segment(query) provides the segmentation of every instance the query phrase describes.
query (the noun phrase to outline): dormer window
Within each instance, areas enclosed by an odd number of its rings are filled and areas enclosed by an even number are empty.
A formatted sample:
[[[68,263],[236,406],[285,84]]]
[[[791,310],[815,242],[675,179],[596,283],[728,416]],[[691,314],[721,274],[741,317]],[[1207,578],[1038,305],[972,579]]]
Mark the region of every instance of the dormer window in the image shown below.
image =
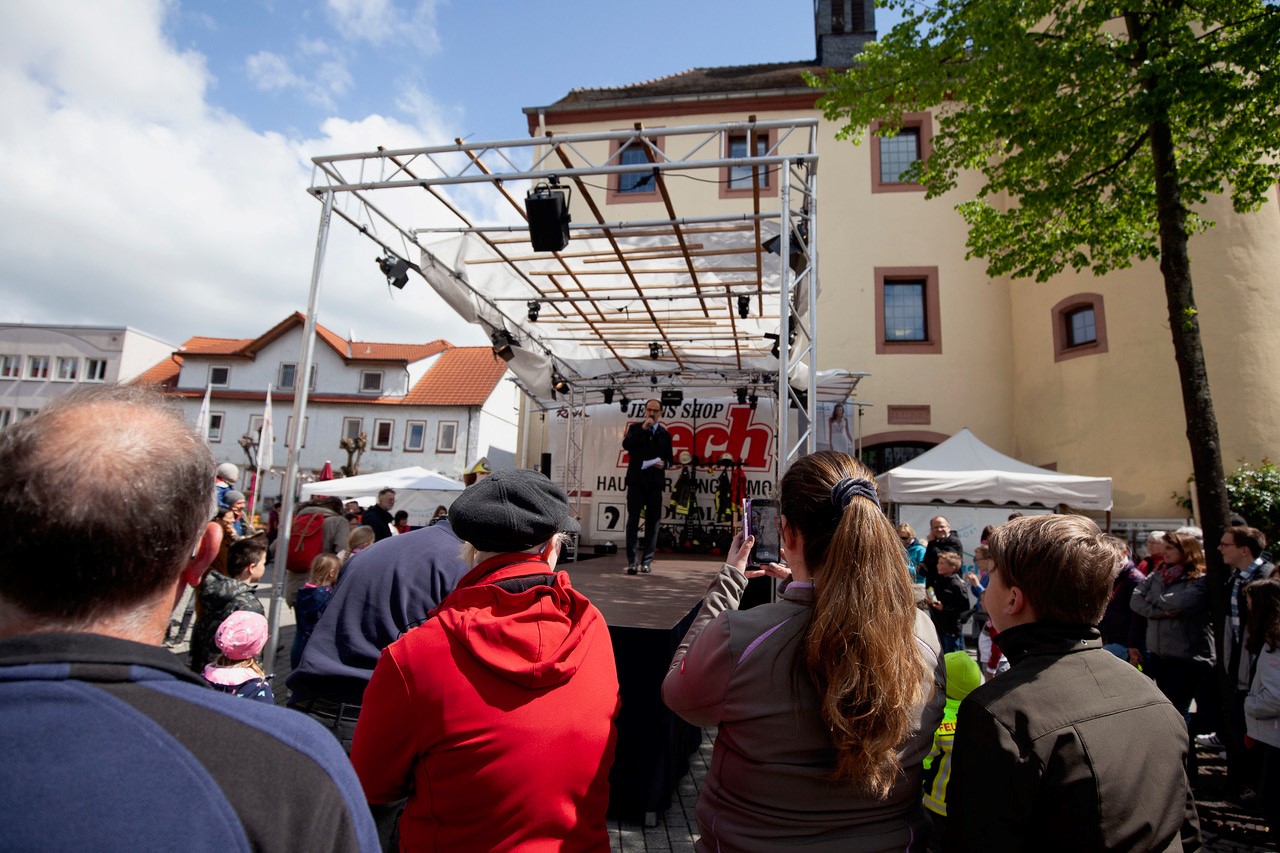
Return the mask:
[[[210,365],[208,373],[208,385],[215,387],[227,387],[229,383],[229,372],[230,368],[228,366]]]
[[[382,393],[383,387],[383,371],[362,370],[360,374],[360,392],[378,394]]]

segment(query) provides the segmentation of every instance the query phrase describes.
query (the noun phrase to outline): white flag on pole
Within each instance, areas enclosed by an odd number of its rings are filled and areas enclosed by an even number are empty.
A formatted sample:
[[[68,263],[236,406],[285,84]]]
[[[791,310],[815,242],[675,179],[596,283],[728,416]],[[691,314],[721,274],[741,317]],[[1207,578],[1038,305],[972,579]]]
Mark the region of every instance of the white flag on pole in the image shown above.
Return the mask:
[[[260,470],[269,470],[273,464],[273,449],[275,437],[273,427],[271,392],[271,385],[268,384],[263,415],[261,434],[259,438],[258,461]]]
[[[197,428],[202,438],[208,443],[209,439],[211,384],[206,386],[206,391],[197,418]]]

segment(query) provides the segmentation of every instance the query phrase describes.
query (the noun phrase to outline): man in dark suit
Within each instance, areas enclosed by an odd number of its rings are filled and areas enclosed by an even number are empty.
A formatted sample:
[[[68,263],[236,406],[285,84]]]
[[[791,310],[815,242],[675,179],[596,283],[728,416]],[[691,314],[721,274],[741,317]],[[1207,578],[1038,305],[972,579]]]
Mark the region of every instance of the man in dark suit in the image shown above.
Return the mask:
[[[661,516],[661,504],[665,483],[665,469],[672,464],[672,443],[670,433],[658,422],[663,412],[660,401],[651,399],[645,403],[645,417],[642,422],[629,424],[624,434],[622,446],[630,454],[626,478],[627,492],[626,548],[629,575],[635,575],[639,571],[649,574],[656,549],[657,534]],[[641,509],[645,512],[646,530],[642,559],[638,562],[637,545]]]

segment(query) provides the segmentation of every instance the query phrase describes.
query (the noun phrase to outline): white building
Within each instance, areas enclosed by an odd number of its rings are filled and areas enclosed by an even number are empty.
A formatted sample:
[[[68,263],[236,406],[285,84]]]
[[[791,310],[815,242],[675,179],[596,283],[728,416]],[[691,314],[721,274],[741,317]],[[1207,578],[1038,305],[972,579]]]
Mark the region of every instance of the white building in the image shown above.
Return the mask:
[[[330,461],[337,477],[348,456],[338,442],[365,433],[369,444],[358,465],[361,474],[418,465],[457,479],[479,458],[486,455],[495,467],[509,467],[513,460],[517,434],[518,388],[503,380],[507,368],[490,347],[456,347],[441,339],[420,345],[348,341],[318,324],[307,409],[302,430],[299,472],[311,479]],[[259,437],[267,386],[271,384],[275,438],[272,455],[274,476],[266,480],[265,496],[277,495],[287,459],[286,439],[290,423],[304,327],[304,315],[296,312],[256,339],[194,337],[137,381],[158,384],[179,397],[194,424],[207,388],[211,389],[209,440],[218,461],[232,461],[247,471],[248,457],[240,442],[241,436]]]
[[[161,359],[167,359],[175,348],[174,344],[128,327],[27,324],[2,324],[0,328],[0,428],[34,414],[47,402],[84,383],[105,383],[126,382],[138,376]]]

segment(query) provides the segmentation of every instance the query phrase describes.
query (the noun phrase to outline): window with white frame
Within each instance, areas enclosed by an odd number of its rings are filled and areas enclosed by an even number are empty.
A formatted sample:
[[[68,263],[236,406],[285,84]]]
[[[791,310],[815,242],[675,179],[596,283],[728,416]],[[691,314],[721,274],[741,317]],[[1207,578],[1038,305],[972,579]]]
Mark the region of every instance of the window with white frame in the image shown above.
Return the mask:
[[[60,381],[74,381],[78,378],[80,359],[77,357],[58,357],[56,363],[56,378]]]
[[[38,410],[26,408],[18,408],[16,415],[16,420],[21,421],[29,418],[34,417],[38,414]]]
[[[46,356],[27,356],[27,368],[26,379],[48,379],[50,368],[50,358]]]
[[[425,445],[426,422],[410,420],[406,422],[405,443],[404,449],[409,452],[423,452]]]
[[[277,388],[284,390],[292,390],[295,386],[297,366],[295,363],[281,363],[279,367],[277,381]]]
[[[305,449],[307,437],[307,432],[309,417],[304,417],[301,431],[300,442],[301,447]],[[294,416],[290,415],[287,420],[286,424],[285,443],[286,449],[290,446],[288,437],[292,429]]]
[[[211,365],[208,372],[208,384],[214,387],[226,387],[229,383],[229,366]]]
[[[374,421],[374,433],[372,443],[372,447],[376,450],[390,450],[392,446],[394,421],[388,420],[379,420]]]
[[[107,373],[107,361],[104,359],[96,359],[90,358],[85,360],[85,368],[84,377],[85,381],[98,382],[105,381]]]
[[[210,412],[209,416],[208,435],[208,441],[211,443],[217,443],[221,441],[225,415],[221,412]]]
[[[456,453],[457,422],[453,421],[442,421],[438,424],[437,443],[436,452],[441,453]]]
[[[345,439],[355,440],[363,430],[363,419],[359,417],[345,417],[343,420],[342,433],[342,438]]]
[[[0,409],[0,429],[6,427],[11,423],[12,415],[11,409]]]
[[[263,424],[263,415],[251,415],[249,419],[249,429],[247,434],[255,440],[261,443],[261,435]]]
[[[20,377],[21,371],[21,357],[16,355],[5,355],[0,357],[0,378],[16,379]]]
[[[383,372],[372,370],[362,370],[360,374],[360,393],[381,393],[383,388]]]

